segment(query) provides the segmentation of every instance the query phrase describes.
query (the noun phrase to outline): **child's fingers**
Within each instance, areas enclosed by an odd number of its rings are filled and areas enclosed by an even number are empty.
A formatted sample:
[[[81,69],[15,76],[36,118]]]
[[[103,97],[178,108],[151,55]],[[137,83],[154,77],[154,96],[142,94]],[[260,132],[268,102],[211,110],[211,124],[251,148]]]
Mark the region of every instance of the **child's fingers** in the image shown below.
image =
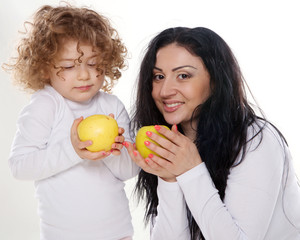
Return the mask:
[[[83,149],[87,149],[85,148],[91,145],[92,145],[92,141],[90,140],[87,141],[83,141],[85,142],[80,141],[78,142],[77,147],[82,150]]]
[[[97,152],[91,152],[87,150],[84,153],[85,159],[94,160],[94,161],[96,160],[100,160],[110,155],[112,153],[110,152],[101,151]]]
[[[125,132],[124,128],[120,127],[119,126],[118,133],[120,135],[121,135]]]
[[[117,149],[111,149],[111,154],[115,156],[117,156],[121,154],[121,151]]]
[[[110,113],[109,116],[113,118],[114,118],[114,114]]]
[[[121,143],[113,143],[112,145],[112,149],[115,150],[116,149],[117,150],[121,150],[123,148],[123,144]]]
[[[118,136],[115,138],[115,142],[118,143],[123,143],[125,139],[124,136]]]
[[[80,118],[75,119],[72,125],[71,130],[71,134],[74,136],[78,136],[77,129],[77,128],[79,124],[83,119],[82,115]]]

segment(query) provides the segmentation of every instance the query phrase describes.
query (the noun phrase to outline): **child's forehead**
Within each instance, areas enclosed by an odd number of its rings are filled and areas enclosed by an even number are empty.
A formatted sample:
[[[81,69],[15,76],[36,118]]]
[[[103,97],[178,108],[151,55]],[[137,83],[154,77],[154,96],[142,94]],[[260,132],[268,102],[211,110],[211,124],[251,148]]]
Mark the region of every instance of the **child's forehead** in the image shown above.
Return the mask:
[[[71,39],[66,39],[60,42],[59,48],[55,58],[62,59],[75,59],[83,55],[87,57],[96,56],[97,54],[94,47],[90,43],[86,41],[82,42],[77,41],[79,40]]]

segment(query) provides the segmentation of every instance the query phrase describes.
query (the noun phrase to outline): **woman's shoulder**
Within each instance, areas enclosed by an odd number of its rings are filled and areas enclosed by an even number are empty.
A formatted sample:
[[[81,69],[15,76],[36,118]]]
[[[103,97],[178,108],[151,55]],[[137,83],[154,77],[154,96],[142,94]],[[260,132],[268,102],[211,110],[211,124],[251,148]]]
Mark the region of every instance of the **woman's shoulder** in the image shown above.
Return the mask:
[[[281,162],[281,159],[285,158],[288,147],[283,136],[280,132],[273,124],[266,120],[258,120],[248,127],[248,138],[246,148],[246,159],[250,156],[258,159],[262,157],[265,158],[265,162],[270,161],[274,161],[276,159]]]
[[[259,143],[263,142],[277,145],[283,147],[285,144],[285,140],[283,136],[277,127],[270,122],[264,119],[258,119],[257,121],[252,124],[248,127],[248,142],[255,141],[253,142]]]
[[[269,122],[265,120],[259,120],[248,127],[248,140],[245,147],[245,152],[241,151],[236,161],[237,164],[233,167],[231,172],[232,176],[236,174],[238,175],[241,173],[247,174],[251,174],[255,173],[256,177],[261,176],[267,177],[267,175],[272,175],[280,177],[284,168],[285,163],[289,157],[288,153],[288,149],[284,139],[281,134],[274,125]]]

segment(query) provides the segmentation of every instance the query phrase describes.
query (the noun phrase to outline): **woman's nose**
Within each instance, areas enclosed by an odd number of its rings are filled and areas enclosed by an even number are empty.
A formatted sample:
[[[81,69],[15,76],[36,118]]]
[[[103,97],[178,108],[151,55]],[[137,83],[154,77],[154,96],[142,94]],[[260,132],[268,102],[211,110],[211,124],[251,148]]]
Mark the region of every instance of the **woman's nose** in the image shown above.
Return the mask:
[[[175,94],[176,94],[176,85],[174,81],[170,78],[165,78],[163,82],[162,83],[161,87],[160,92],[161,97],[166,97],[171,96]]]

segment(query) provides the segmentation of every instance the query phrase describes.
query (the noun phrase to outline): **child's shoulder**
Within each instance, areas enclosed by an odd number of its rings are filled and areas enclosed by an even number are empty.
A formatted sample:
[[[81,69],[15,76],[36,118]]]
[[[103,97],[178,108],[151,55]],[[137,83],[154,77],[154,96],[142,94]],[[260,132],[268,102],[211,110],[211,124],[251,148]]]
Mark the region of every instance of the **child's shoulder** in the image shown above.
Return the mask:
[[[64,102],[64,98],[51,86],[50,85],[46,85],[44,88],[37,91],[31,96],[31,102],[33,101],[47,104],[60,105]]]
[[[121,103],[121,101],[116,95],[108,93],[101,91],[100,90],[96,96],[95,96],[97,101],[99,101],[103,103],[112,104],[117,104]]]
[[[25,105],[21,111],[19,117],[19,122],[24,122],[22,123],[30,122],[34,119],[39,119],[40,122],[48,122],[53,120],[56,113],[59,108],[60,103],[58,99],[58,93],[51,87],[46,87],[44,88],[39,90],[32,94],[31,98],[28,104]]]
[[[36,109],[44,109],[42,108],[49,110],[49,109],[53,109],[54,112],[56,108],[57,108],[62,104],[63,98],[59,93],[54,90],[50,85],[46,85],[44,88],[39,90],[32,94],[29,104],[26,106],[27,108]]]
[[[32,98],[47,98],[45,97],[52,98],[62,98],[62,97],[52,86],[48,85],[47,84],[44,88],[39,90],[32,94]]]

